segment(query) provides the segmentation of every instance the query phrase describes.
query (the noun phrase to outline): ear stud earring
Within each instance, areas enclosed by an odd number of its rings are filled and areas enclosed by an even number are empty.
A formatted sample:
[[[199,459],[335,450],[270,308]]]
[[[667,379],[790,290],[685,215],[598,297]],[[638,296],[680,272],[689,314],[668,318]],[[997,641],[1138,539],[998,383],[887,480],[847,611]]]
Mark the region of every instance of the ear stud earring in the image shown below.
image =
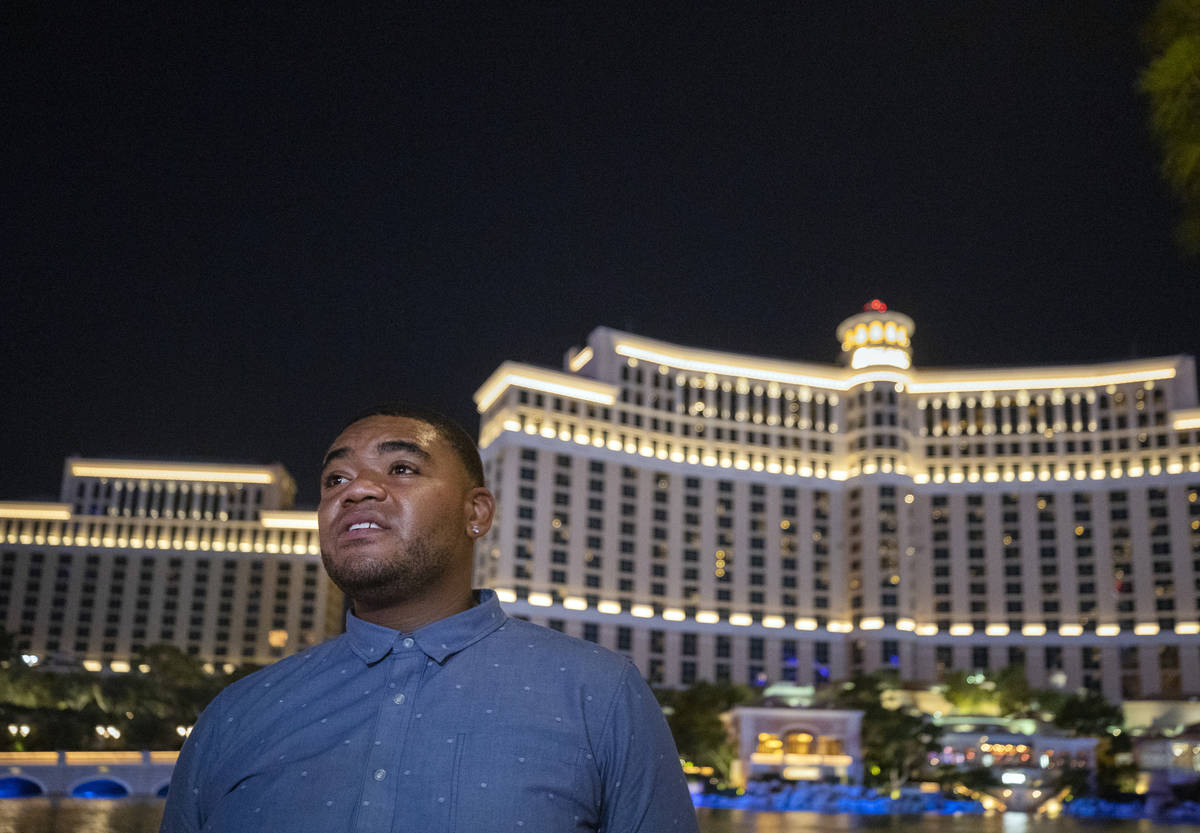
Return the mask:
[[[477,535],[480,533],[480,528],[477,524],[472,524],[470,528],[472,534]]]

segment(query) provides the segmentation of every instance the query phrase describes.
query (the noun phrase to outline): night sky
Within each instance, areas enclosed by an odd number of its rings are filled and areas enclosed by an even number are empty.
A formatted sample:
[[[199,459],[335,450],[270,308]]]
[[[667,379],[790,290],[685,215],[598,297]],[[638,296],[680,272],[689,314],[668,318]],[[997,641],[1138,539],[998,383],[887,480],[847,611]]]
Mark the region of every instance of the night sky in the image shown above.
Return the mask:
[[[1150,2],[902,2],[811,0],[755,11],[586,4],[573,12],[541,6],[378,3],[370,16],[329,18],[306,4],[154,4],[143,10],[13,1],[0,9],[3,169],[0,200],[0,317],[4,499],[55,497],[65,455],[284,463],[300,481],[300,506],[314,503],[318,459],[343,419],[366,405],[400,396],[440,407],[477,429],[471,394],[505,358],[559,367],[563,351],[602,324],[678,343],[817,362],[836,360],[835,324],[875,296],[915,319],[915,363],[926,366],[1066,363],[1200,352],[1195,262],[1181,256],[1170,239],[1177,208],[1160,178],[1137,74],[1146,61],[1137,36]]]

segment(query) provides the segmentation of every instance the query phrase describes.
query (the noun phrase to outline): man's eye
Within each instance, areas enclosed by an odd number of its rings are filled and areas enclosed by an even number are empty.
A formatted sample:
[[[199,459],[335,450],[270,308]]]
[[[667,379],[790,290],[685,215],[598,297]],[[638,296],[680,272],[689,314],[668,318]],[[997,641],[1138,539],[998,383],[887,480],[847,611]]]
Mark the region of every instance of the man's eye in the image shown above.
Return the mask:
[[[332,488],[346,481],[346,478],[340,474],[331,474],[323,478],[322,483],[322,488]]]
[[[413,474],[417,472],[414,467],[407,463],[398,462],[400,463],[394,463],[390,468],[390,473],[395,474]]]

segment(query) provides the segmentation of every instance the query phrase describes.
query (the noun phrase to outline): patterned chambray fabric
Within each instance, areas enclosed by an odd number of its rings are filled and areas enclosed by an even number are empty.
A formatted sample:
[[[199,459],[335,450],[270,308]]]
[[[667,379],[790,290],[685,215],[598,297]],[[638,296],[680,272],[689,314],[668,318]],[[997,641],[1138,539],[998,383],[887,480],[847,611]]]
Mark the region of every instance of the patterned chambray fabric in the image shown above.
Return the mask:
[[[492,591],[478,591],[478,606],[407,635],[348,616],[345,635],[279,662],[228,687],[206,709],[184,747],[174,773],[161,829],[165,833],[231,833],[368,831],[562,833],[599,830],[614,833],[696,833],[696,819],[672,739],[654,697],[631,661],[599,647],[505,615]]]

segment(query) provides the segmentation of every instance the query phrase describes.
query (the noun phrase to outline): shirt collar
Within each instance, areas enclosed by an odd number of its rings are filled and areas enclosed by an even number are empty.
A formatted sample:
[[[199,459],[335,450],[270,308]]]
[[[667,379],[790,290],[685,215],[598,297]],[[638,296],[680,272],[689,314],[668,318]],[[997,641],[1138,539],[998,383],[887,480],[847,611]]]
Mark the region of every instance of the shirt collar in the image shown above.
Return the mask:
[[[422,652],[440,664],[448,657],[483,638],[501,626],[507,618],[493,590],[475,590],[476,605],[465,611],[429,624],[410,634],[405,634],[389,628],[364,621],[348,611],[346,617],[346,632],[351,650],[368,665],[377,662],[386,656],[406,638],[411,638]]]

